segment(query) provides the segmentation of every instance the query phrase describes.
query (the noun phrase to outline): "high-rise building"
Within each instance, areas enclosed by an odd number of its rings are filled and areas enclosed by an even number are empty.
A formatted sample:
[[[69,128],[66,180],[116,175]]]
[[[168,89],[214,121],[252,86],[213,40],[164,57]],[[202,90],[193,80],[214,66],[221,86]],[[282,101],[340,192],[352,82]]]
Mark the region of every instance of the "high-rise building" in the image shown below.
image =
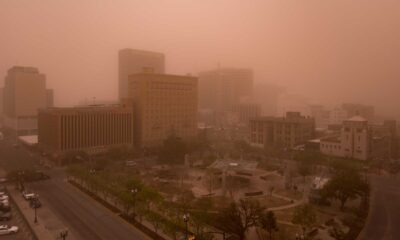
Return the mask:
[[[53,107],[54,107],[54,90],[52,89],[47,89],[46,92],[46,105],[48,108]]]
[[[288,112],[285,117],[259,117],[250,120],[250,144],[260,147],[272,147],[293,148],[310,140],[315,136],[315,122],[313,118],[301,116],[301,114],[297,112]]]
[[[171,135],[187,140],[194,138],[197,134],[197,108],[198,104],[197,95],[197,77],[147,73],[131,74],[129,78],[128,97],[132,99],[135,119],[135,141],[138,147],[151,147],[161,145],[163,141]]]
[[[130,49],[123,49],[119,51],[119,99],[127,98],[128,94],[128,76],[132,74],[146,72],[150,72],[160,74],[165,74],[165,55],[162,53],[146,51],[142,50]]]
[[[260,104],[249,102],[242,102],[244,103],[239,103],[238,105],[234,107],[233,112],[234,112],[238,115],[238,119],[239,123],[244,125],[247,126],[249,125],[250,118],[251,119],[261,116],[261,108]]]
[[[278,101],[281,95],[285,92],[285,88],[272,84],[259,84],[261,85],[256,85],[254,89],[254,97],[257,102],[260,103],[261,107],[261,114],[265,116],[277,116],[278,114]]]
[[[199,107],[202,109],[211,109],[215,111],[231,111],[233,107],[240,103],[240,99],[244,97],[251,97],[253,92],[253,72],[251,69],[233,68],[220,68],[213,70],[199,73]]]
[[[309,107],[311,116],[315,119],[316,125],[317,128],[321,128],[324,129],[328,128],[330,117],[330,111],[326,110],[323,105],[310,105]]]
[[[94,106],[63,108],[51,108],[39,110],[38,121],[39,128],[38,135],[39,147],[50,154],[59,156],[70,151],[84,151],[90,154],[95,153],[103,152],[111,147],[123,145],[133,147],[133,116],[132,107],[117,106],[110,106],[92,105]]]
[[[31,134],[37,132],[37,120],[38,110],[47,107],[46,81],[46,77],[44,74],[40,73],[38,69],[33,67],[12,67],[8,72],[5,78],[4,91],[4,126],[11,129],[18,135]]]

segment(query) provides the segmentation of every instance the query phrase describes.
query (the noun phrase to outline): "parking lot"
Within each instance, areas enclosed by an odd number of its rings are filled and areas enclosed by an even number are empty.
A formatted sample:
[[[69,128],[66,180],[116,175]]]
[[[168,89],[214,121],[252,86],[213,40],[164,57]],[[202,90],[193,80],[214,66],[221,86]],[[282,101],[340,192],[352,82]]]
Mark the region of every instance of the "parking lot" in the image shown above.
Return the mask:
[[[35,239],[34,236],[31,231],[23,217],[17,208],[14,202],[10,200],[10,204],[11,210],[10,209],[11,215],[11,220],[5,221],[0,221],[0,225],[18,226],[18,231],[16,234],[4,235],[0,235],[0,239],[3,240],[33,240]],[[34,220],[33,218],[32,221]]]

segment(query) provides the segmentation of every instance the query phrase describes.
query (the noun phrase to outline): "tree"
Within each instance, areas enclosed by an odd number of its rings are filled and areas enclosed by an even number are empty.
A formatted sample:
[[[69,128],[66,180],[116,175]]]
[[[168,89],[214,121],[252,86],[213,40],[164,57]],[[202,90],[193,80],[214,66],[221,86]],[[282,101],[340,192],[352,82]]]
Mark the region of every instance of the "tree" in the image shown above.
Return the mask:
[[[333,227],[333,228],[329,230],[329,235],[335,239],[336,240],[345,240],[346,238],[346,234],[343,230],[338,227],[334,226],[336,227]]]
[[[272,240],[273,238],[273,232],[278,230],[276,217],[272,211],[269,211],[261,215],[260,220],[259,219],[261,228],[267,231],[269,235],[269,240]]]
[[[312,168],[310,163],[304,162],[299,162],[298,165],[298,173],[303,177],[303,181],[305,184],[306,177],[310,175],[312,172]]]
[[[170,135],[165,141],[164,139],[163,145],[160,150],[159,152],[159,156],[158,157],[160,162],[170,164],[180,164],[184,163],[184,159],[187,152],[187,147],[186,145],[181,138],[177,137],[173,135]]]
[[[307,204],[306,204],[296,208],[293,215],[292,223],[296,224],[301,226],[303,232],[303,236],[306,236],[307,231],[316,223],[316,214],[314,209],[311,205]]]
[[[325,185],[323,189],[323,193],[326,197],[338,199],[340,202],[340,209],[343,210],[346,202],[350,199],[354,199],[358,196],[363,196],[368,189],[368,185],[361,177],[359,173],[353,170],[343,170],[337,172],[331,180]]]
[[[258,225],[260,216],[266,210],[257,201],[245,200],[241,199],[238,203],[231,203],[229,207],[222,210],[219,214],[217,218],[217,223],[221,224],[220,229],[228,233],[236,235],[240,240],[244,240],[247,231],[250,228]]]

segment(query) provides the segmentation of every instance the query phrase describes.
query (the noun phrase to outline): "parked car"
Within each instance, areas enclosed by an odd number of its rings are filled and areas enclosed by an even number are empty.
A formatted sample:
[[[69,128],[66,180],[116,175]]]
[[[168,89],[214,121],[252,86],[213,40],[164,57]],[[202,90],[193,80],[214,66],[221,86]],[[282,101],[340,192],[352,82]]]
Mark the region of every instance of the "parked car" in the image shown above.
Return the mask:
[[[0,203],[0,211],[5,212],[9,212],[11,209],[9,204],[6,204]]]
[[[4,235],[17,233],[18,231],[18,227],[16,226],[1,225],[0,228],[0,235]]]
[[[23,196],[25,200],[29,200],[36,197],[36,194],[31,192],[28,192],[24,191],[23,193],[22,191],[22,196]]]
[[[0,195],[0,201],[7,200],[9,199],[8,195],[4,194],[5,195]]]
[[[9,212],[0,212],[0,221],[7,221],[11,219],[12,217],[11,213]]]

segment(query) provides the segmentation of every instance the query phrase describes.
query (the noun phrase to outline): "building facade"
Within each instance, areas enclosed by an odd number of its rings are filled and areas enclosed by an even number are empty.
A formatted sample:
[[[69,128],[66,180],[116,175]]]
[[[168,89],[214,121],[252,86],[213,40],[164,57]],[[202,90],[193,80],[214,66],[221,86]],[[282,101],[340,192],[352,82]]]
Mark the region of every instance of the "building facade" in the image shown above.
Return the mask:
[[[146,72],[151,72],[159,74],[165,74],[165,55],[162,53],[154,52],[132,49],[123,49],[119,51],[119,99],[126,98],[128,95],[128,79],[129,75],[137,73]]]
[[[272,147],[293,148],[314,138],[315,132],[315,122],[313,118],[305,117],[296,112],[288,112],[285,117],[260,117],[250,120],[250,136],[249,138],[250,142],[253,146],[264,147]]]
[[[18,135],[28,135],[37,133],[37,120],[38,110],[44,108],[48,107],[47,102],[46,77],[43,73],[42,75],[37,68],[29,67],[12,67],[8,72],[5,78],[4,91],[4,123],[5,127],[10,129]]]
[[[59,108],[52,108],[44,109],[39,111],[38,122],[39,127],[38,136],[39,145],[41,149],[52,154],[59,155],[71,151],[84,151],[90,154],[104,151],[113,146],[119,146],[124,145],[129,146],[133,146],[133,115],[132,108],[119,106],[89,106],[85,107]]]
[[[251,97],[253,92],[253,80],[254,76],[252,69],[232,68],[219,68],[214,70],[199,72],[199,105],[200,109],[211,109],[217,112],[231,111],[233,107],[240,103],[241,98],[246,97]]]
[[[243,125],[248,126],[249,124],[250,119],[252,119],[261,116],[261,108],[260,104],[254,103],[239,103],[236,107],[235,105],[233,112],[235,112],[238,116],[238,120],[241,125]]]
[[[138,147],[151,147],[160,146],[166,138],[172,134],[185,140],[192,139],[197,135],[197,108],[198,104],[197,89],[197,77],[147,73],[134,74],[129,76],[128,98],[132,99],[135,119],[135,141]]]

